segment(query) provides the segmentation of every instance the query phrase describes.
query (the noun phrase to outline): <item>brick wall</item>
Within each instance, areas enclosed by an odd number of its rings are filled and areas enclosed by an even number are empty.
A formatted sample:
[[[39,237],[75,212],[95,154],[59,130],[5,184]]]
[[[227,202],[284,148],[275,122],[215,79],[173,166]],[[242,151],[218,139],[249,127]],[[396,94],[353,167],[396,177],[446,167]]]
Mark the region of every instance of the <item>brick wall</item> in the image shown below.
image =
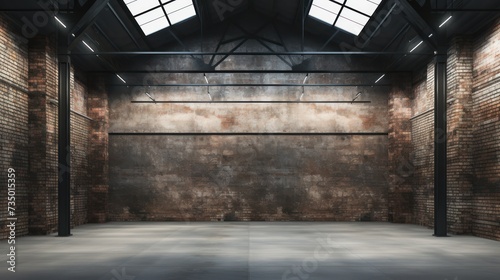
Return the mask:
[[[473,171],[472,150],[474,143],[474,136],[472,133],[472,97],[471,93],[472,89],[472,41],[467,37],[457,37],[452,41],[448,54],[447,81],[448,105],[447,111],[448,125],[447,154],[447,168],[448,173],[447,180],[448,208],[448,225],[450,232],[457,234],[471,233],[472,197]]]
[[[46,37],[38,37],[31,40],[29,44],[29,109],[29,149],[30,159],[29,168],[30,182],[29,195],[30,215],[29,230],[30,234],[45,234],[55,231],[57,227],[57,189],[58,177],[57,154],[57,106],[50,100],[57,100],[57,63],[55,55],[55,47],[50,38]]]
[[[407,76],[402,75],[400,76],[395,76],[389,96],[388,110],[389,126],[388,163],[389,205],[389,221],[399,223],[406,223],[411,222],[413,213],[413,194],[411,182],[413,179],[414,172],[412,164],[411,133],[411,124],[410,120],[411,114],[411,79]]]
[[[169,104],[131,104],[132,100],[148,100],[144,88],[112,87],[109,93],[109,130],[111,134],[109,140],[109,217],[111,221],[166,220],[198,220],[207,221],[230,220],[353,221],[387,221],[387,171],[388,89],[384,87],[352,87],[306,88],[302,101],[350,101],[361,91],[360,101],[372,101],[364,104],[257,104],[247,103],[231,104],[201,103]],[[288,101],[298,100],[302,92],[300,87],[210,87],[213,100],[251,100]],[[212,83],[296,83],[304,79],[304,74],[207,74]],[[210,101],[205,87],[156,88],[151,87],[149,93],[159,100],[179,100]],[[253,69],[267,68],[290,69],[278,57],[230,57],[221,65],[221,69],[231,69],[247,65]],[[312,74],[307,81],[311,83],[361,83],[367,77],[354,74]],[[203,76],[178,73],[162,77],[162,82],[191,83],[205,83]],[[315,57],[312,62],[326,70],[345,65],[345,57]],[[151,66],[177,63],[180,68],[189,61],[178,59],[158,60]],[[250,51],[264,51],[257,44],[249,44],[242,47]],[[123,131],[132,135],[112,135]],[[380,135],[356,135],[356,133],[371,133]],[[148,133],[153,135],[133,135],[139,132]],[[322,135],[331,132],[346,135]],[[217,38],[207,44],[218,44]],[[353,60],[353,66],[364,67]],[[294,133],[297,135],[281,135],[277,133]],[[372,78],[374,82],[380,76],[376,74]]]
[[[499,78],[500,64],[498,59],[500,51],[498,41],[500,37],[500,25],[498,21],[493,26],[476,37],[457,37],[452,41],[448,54],[448,136],[448,218],[449,232],[457,234],[472,233],[479,236],[500,240],[500,167],[500,95]],[[412,146],[415,156],[412,162],[415,168],[414,193],[414,223],[433,227],[433,129],[434,66],[431,62],[428,68],[414,85],[412,128]]]
[[[29,78],[30,90],[30,174],[31,178],[30,199],[30,234],[47,234],[57,230],[57,217],[58,169],[57,159],[58,149],[57,140],[58,134],[58,66],[54,42],[53,38],[45,37],[38,37],[30,41],[30,74]],[[90,118],[86,116],[88,107],[86,82],[75,78],[75,71],[72,67],[70,76],[71,108],[71,148],[71,225],[75,226],[88,222],[88,191],[91,185],[91,178],[89,168],[89,153],[90,145],[89,133],[91,122]]]
[[[500,240],[500,112],[500,21],[496,21],[496,24],[487,30],[474,41],[473,48],[473,83],[472,87],[473,127],[474,144],[472,149],[475,179],[473,185],[474,196],[473,201],[472,230],[475,235]]]
[[[58,93],[57,60],[54,38],[40,36],[28,41],[18,35],[16,29],[12,27],[8,20],[0,15],[0,92],[2,97],[0,101],[1,123],[0,121],[1,141],[0,163],[2,168],[1,179],[6,182],[7,169],[11,167],[16,170],[16,214],[18,218],[16,232],[18,236],[29,234],[46,234],[57,230],[57,188],[58,178],[57,155],[57,103]],[[72,170],[71,179],[72,227],[88,222],[88,190],[91,184],[89,157],[90,142],[89,135],[91,121],[86,115],[88,110],[86,79],[82,74],[76,79],[72,68],[71,81],[72,112],[71,117],[71,135]],[[4,223],[7,213],[3,206],[0,212],[0,239],[6,238],[8,233]],[[0,197],[6,197],[7,188],[1,188]]]
[[[108,151],[109,138],[108,134],[109,128],[109,110],[107,89],[102,81],[97,77],[93,77],[94,82],[90,85],[88,97],[88,114],[93,120],[90,129],[90,141],[92,144],[89,150],[89,159],[91,163],[89,171],[92,179],[88,200],[88,212],[89,222],[101,223],[107,221],[109,182],[109,168],[108,162],[109,158]]]
[[[2,200],[0,210],[0,239],[6,238],[9,233],[7,227],[7,199],[7,175],[8,168],[14,168],[16,177],[16,215],[18,219],[16,223],[16,235],[23,235],[28,233],[28,137],[28,86],[27,82],[28,72],[28,49],[27,42],[20,36],[16,35],[13,31],[11,23],[0,17],[0,140],[0,180],[1,184],[0,193]]]
[[[434,63],[430,63],[426,69],[415,78],[415,82],[413,87],[412,120],[412,139],[413,159],[412,164],[414,168],[413,190],[414,192],[414,205],[413,209],[414,215],[413,221],[417,224],[429,227],[433,227],[434,223],[434,155],[434,72]]]
[[[89,134],[90,129],[93,121],[87,115],[88,101],[88,91],[85,78],[80,79],[75,77],[75,70],[72,68],[71,79],[71,108],[73,111],[71,115],[71,166],[72,170],[71,177],[71,196],[72,226],[84,224],[88,222],[88,202],[89,190],[92,185],[91,169],[92,163],[90,156],[90,150],[92,145]]]
[[[203,136],[173,135],[169,136],[111,136],[110,143],[111,174],[110,207],[110,219],[114,221],[135,221],[139,220],[168,221],[222,221],[226,220],[253,221],[387,221],[387,187],[385,181],[387,136],[297,136],[263,135]]]

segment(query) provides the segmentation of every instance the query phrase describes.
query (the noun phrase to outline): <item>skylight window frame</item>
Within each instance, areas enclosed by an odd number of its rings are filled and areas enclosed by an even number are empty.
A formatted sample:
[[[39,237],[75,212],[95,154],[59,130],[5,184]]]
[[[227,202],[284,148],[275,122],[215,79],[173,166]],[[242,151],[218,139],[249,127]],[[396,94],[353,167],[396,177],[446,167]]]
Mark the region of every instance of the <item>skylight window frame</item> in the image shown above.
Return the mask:
[[[141,12],[134,15],[132,11],[129,7],[130,4],[136,1],[142,1],[138,0],[132,1],[122,0],[125,5],[130,13],[135,22],[139,27],[146,37],[148,36],[177,24],[181,23],[194,17],[198,15],[198,12],[196,8],[195,4],[193,0],[189,0],[189,5],[183,7],[171,13],[167,13],[166,6],[176,1],[181,1],[179,0],[157,0],[158,4]],[[188,8],[192,8],[194,12],[191,16],[185,18],[179,21],[175,21],[173,24],[169,16],[175,13]],[[137,21],[137,17],[143,16],[156,10],[160,8],[164,15],[158,18],[152,19],[146,23],[141,24]],[[165,19],[166,26],[150,33],[146,32],[145,28],[143,26],[154,21],[160,20],[158,19]]]
[[[326,24],[330,24],[335,27],[347,33],[357,36],[362,32],[373,17],[382,4],[383,0],[366,0],[371,2],[377,6],[371,15],[367,14],[363,11],[358,10],[352,7],[348,6],[348,0],[326,0],[340,6],[340,10],[336,13],[325,8],[320,5],[314,4],[315,0],[312,0],[309,9],[308,16],[318,21]],[[353,12],[368,18],[367,22],[362,26],[361,30],[357,34],[347,30],[341,27],[337,26],[337,23],[341,17],[342,18],[348,21],[351,21],[356,24],[361,25],[357,22],[349,18],[344,16],[344,9],[348,9],[350,13]],[[334,16],[333,24],[329,23],[332,22],[321,18],[311,15],[311,9],[313,6],[326,11]],[[375,2],[379,2],[378,4]]]

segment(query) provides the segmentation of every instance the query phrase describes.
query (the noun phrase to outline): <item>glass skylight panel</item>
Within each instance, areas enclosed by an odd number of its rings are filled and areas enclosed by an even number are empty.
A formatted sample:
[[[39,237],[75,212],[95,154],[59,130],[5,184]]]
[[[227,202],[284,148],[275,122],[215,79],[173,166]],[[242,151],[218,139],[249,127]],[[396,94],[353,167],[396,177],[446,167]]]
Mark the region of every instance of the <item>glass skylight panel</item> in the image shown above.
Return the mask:
[[[329,24],[333,24],[335,20],[336,19],[341,7],[340,5],[330,1],[326,0],[314,0],[310,10],[309,15]]]
[[[364,27],[364,26],[343,17],[339,17],[335,26],[344,30],[357,36],[361,32]]]
[[[382,0],[313,0],[309,15],[319,20],[329,24],[335,24],[335,26],[357,36],[363,29],[380,4]]]
[[[346,5],[347,6],[351,8],[369,16],[373,15],[373,14],[379,5],[369,0],[347,0]]]
[[[125,3],[132,14],[133,15],[135,16],[139,14],[154,8],[160,6],[158,0],[127,0],[129,1],[125,1]]]
[[[137,22],[145,34],[146,36],[156,32],[169,26],[169,24],[161,7],[159,7],[153,10],[136,17],[135,18]]]
[[[171,2],[164,5],[164,7],[171,24],[175,24],[182,21],[187,19],[196,15],[196,13],[192,0],[176,0],[178,1]]]
[[[123,0],[129,10],[134,17],[146,36],[192,17],[196,15],[196,11],[192,0]]]

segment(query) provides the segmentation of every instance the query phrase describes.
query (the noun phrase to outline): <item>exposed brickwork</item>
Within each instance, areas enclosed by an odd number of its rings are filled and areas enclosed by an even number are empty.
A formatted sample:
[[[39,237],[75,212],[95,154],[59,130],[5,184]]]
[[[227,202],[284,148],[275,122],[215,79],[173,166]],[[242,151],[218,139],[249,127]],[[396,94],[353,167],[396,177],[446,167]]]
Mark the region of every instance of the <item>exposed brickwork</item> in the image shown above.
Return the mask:
[[[388,175],[389,193],[389,222],[406,223],[411,222],[413,210],[413,194],[411,182],[413,178],[414,172],[411,162],[412,158],[411,139],[411,124],[410,120],[411,114],[411,81],[410,77],[404,76],[394,77],[395,84],[393,86],[389,95],[389,132],[388,155],[388,165],[389,177]]]
[[[264,221],[387,221],[387,197],[385,176],[387,136],[296,136],[262,135],[258,136],[111,136],[110,157],[111,161],[110,219],[116,221],[136,221],[140,220],[211,221],[233,220]]]
[[[493,26],[476,39],[473,48],[473,87],[472,91],[473,111],[473,133],[474,137],[473,154],[475,179],[473,189],[474,193],[473,204],[474,211],[472,219],[474,235],[500,240],[500,113],[500,20]]]
[[[90,130],[90,140],[92,144],[89,151],[90,169],[90,173],[92,180],[91,189],[89,190],[88,207],[88,212],[89,222],[94,222],[101,223],[107,221],[108,196],[109,186],[109,179],[108,162],[109,158],[108,151],[108,146],[109,138],[108,134],[109,128],[109,110],[107,90],[104,85],[99,79],[95,79],[93,84],[89,87],[88,102],[88,116],[92,118]]]
[[[88,91],[84,81],[76,79],[73,71],[71,77],[71,106],[74,113],[71,114],[71,166],[72,170],[71,175],[71,192],[72,226],[84,224],[88,222],[88,192],[91,187],[92,181],[90,170],[91,163],[89,155],[91,145],[89,133],[92,121],[88,118],[86,118],[88,105],[87,106]]]
[[[434,63],[430,63],[423,73],[418,78],[414,85],[412,111],[412,147],[414,156],[412,163],[415,173],[412,181],[414,194],[414,223],[433,228],[434,214],[434,116]]]
[[[500,51],[498,41],[500,37],[500,25],[498,21],[494,26],[476,38],[457,37],[451,43],[448,61],[448,178],[448,225],[451,233],[460,234],[472,233],[479,236],[500,240],[500,148],[500,92],[499,79],[500,63],[497,58]],[[425,79],[421,79],[414,86],[413,115],[412,122],[412,144],[415,154],[414,162],[415,172],[414,188],[415,214],[415,223],[433,227],[433,221],[433,112],[434,65],[430,62]]]
[[[51,39],[47,37],[39,37],[30,41],[29,48],[29,90],[30,94],[29,107],[29,113],[30,143],[29,147],[30,161],[30,190],[30,209],[29,213],[30,217],[29,230],[30,234],[45,234],[55,231],[57,226],[57,187],[58,177],[57,154],[57,107],[52,101],[57,100],[57,63],[55,55],[55,46],[51,43]]]
[[[7,224],[7,176],[9,168],[14,168],[16,177],[16,201],[15,214],[18,219],[16,225],[16,235],[25,235],[28,231],[28,120],[28,96],[27,92],[28,62],[28,50],[27,43],[22,37],[15,34],[12,30],[11,23],[0,17],[0,123],[0,180],[1,184],[0,191],[1,202],[0,207],[0,239],[6,238],[9,234]]]
[[[472,197],[473,172],[472,151],[473,146],[472,121],[472,43],[470,39],[465,37],[457,37],[452,42],[448,54],[447,80],[448,104],[447,114],[448,120],[447,159],[447,165],[448,225],[450,232],[457,234],[471,233]]]
[[[16,216],[18,220],[16,230],[17,237],[27,234],[46,234],[57,230],[57,186],[58,178],[57,155],[57,103],[58,93],[57,60],[54,38],[37,37],[29,41],[18,35],[6,20],[0,16],[0,91],[2,95],[0,102],[0,113],[1,148],[0,161],[2,171],[1,175],[2,181],[6,182],[7,169],[11,167],[16,170]],[[88,107],[86,82],[75,78],[72,68],[71,81],[72,114],[71,119],[71,136],[72,170],[71,183],[72,227],[88,222],[88,192],[91,182],[89,170],[89,140],[90,120],[85,117]],[[3,206],[0,212],[0,239],[5,238],[7,233],[4,223],[7,213]],[[1,188],[0,197],[6,197],[6,188]]]

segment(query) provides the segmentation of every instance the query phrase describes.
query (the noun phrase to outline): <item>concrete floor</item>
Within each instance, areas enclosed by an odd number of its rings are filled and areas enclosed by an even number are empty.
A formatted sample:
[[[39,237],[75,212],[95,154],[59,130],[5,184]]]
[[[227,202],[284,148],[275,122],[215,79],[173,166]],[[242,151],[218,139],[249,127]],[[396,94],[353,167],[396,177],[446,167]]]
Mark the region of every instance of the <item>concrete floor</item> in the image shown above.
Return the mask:
[[[431,230],[419,226],[383,223],[227,223],[116,223],[84,225],[74,229],[72,237],[38,236],[20,237],[17,241],[17,273],[7,272],[7,244],[5,240],[1,241],[1,264],[0,279],[24,279],[77,280],[81,279],[104,280],[206,279],[220,280],[229,279],[289,280],[322,279],[404,279],[447,280],[484,279],[500,280],[500,242],[468,236],[453,236],[449,238],[434,238]]]

